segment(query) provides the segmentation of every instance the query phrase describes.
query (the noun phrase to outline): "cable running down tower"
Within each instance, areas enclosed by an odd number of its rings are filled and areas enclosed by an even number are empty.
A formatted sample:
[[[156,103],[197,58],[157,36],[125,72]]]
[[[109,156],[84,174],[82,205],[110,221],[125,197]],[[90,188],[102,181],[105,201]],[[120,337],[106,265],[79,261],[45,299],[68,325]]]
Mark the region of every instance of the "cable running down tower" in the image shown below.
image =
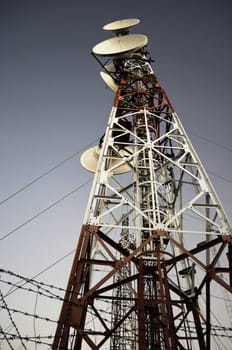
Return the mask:
[[[139,19],[124,19],[107,24],[102,29],[112,31],[117,35],[94,46],[92,53],[102,67],[101,77],[116,94],[105,132],[98,145],[84,152],[81,158],[82,165],[95,174],[76,251],[52,349],[57,350],[102,349],[119,350],[188,350],[193,349],[210,350],[213,339],[211,334],[212,312],[211,288],[232,293],[232,251],[231,226],[204,168],[166,94],[151,67],[152,60],[146,49],[148,38],[144,35],[130,33],[131,28],[139,23]]]

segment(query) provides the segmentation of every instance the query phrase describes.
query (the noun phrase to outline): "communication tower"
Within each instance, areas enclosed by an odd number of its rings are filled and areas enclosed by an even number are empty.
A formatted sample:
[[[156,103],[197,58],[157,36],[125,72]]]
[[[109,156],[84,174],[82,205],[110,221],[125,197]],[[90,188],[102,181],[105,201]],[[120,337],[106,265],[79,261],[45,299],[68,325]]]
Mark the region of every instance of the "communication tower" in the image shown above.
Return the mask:
[[[144,35],[131,33],[131,28],[139,23],[139,19],[125,19],[106,24],[103,29],[115,32],[115,36],[94,46],[92,53],[102,67],[101,75],[106,84],[116,93],[105,132],[98,145],[84,152],[81,158],[82,166],[95,174],[61,312],[52,349],[57,350],[102,349],[119,350],[188,350],[193,349],[210,350],[212,342],[212,302],[211,287],[232,293],[232,250],[231,227],[217,195],[198,156],[195,151],[182,124],[152,69],[152,61],[146,47],[149,39]],[[203,295],[205,302],[200,301]]]

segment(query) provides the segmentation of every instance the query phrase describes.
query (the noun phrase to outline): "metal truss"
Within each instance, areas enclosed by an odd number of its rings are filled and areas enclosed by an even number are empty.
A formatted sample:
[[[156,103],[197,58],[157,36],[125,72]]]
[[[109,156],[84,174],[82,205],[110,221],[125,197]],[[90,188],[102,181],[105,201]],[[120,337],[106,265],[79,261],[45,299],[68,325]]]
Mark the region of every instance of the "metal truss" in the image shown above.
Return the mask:
[[[96,149],[98,161],[75,257],[52,349],[114,349],[129,350],[128,343],[131,350],[211,349],[212,300],[211,289],[215,287],[232,293],[232,250],[231,227],[225,213],[207,174],[167,96],[152,70],[145,53],[141,52],[128,59],[122,59],[115,74],[121,78],[105,133]],[[205,302],[200,299],[204,294]]]

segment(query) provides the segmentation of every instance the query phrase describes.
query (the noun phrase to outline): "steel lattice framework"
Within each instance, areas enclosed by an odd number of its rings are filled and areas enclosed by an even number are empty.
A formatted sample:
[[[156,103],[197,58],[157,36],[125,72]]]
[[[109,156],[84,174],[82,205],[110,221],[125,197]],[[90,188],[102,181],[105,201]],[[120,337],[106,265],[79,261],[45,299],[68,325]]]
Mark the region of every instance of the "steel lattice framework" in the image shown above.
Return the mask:
[[[83,349],[139,350],[204,349],[211,349],[211,285],[231,293],[232,289],[232,250],[231,227],[209,178],[166,94],[157,79],[151,67],[148,53],[142,48],[134,54],[113,61],[115,68],[114,77],[119,83],[105,133],[97,148],[98,161],[81,232],[53,345],[52,350]],[[199,302],[200,294],[205,296],[206,303]]]

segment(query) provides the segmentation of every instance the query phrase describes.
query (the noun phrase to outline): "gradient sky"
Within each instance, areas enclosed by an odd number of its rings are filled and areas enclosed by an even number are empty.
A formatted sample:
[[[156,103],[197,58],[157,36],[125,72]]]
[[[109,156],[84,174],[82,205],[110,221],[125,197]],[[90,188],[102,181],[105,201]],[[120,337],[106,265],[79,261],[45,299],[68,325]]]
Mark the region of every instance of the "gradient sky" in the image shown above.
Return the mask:
[[[104,24],[123,18],[138,18],[142,21],[132,32],[148,35],[148,50],[155,61],[153,68],[183,124],[210,177],[228,215],[231,220],[232,188],[232,144],[231,140],[232,122],[231,104],[232,58],[231,36],[232,32],[232,2],[228,0],[145,0],[141,1],[121,0],[114,1],[28,0],[0,0],[0,101],[0,160],[1,164],[0,181],[0,202],[5,199],[73,154],[86,148],[91,143],[95,144],[104,132],[113,100],[113,94],[104,84],[99,75],[100,67],[91,55],[91,49],[97,43],[114,35],[101,29]],[[74,249],[77,242],[91,183],[84,185],[93,176],[81,167],[78,154],[39,181],[0,205],[0,237],[16,230],[0,242],[1,267],[29,278],[38,274]],[[38,280],[61,287],[65,287],[73,259],[71,255],[41,275]],[[38,301],[38,313],[45,315],[49,309],[49,317],[57,319],[59,310],[43,301]],[[25,296],[16,291],[6,300],[18,310],[25,301]],[[33,220],[29,220],[79,186],[79,190]],[[22,327],[28,336],[33,329],[30,318]],[[36,332],[40,334],[48,334],[48,329],[38,322]],[[35,296],[33,296],[27,304],[31,311],[34,307]],[[0,285],[5,293],[10,287]],[[28,349],[35,349],[34,344],[28,344]],[[50,333],[54,333],[52,324]]]

